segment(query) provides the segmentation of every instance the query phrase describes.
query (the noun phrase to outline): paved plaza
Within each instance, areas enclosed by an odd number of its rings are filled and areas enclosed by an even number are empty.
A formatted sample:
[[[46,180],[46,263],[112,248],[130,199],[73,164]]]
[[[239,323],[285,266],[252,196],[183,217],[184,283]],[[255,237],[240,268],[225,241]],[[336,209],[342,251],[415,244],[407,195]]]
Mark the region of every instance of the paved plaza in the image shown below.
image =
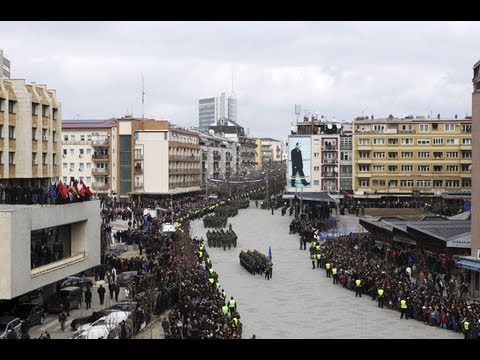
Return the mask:
[[[219,275],[219,283],[225,290],[228,298],[234,295],[243,325],[243,338],[249,338],[254,334],[259,338],[293,338],[416,339],[462,339],[464,335],[427,325],[412,319],[400,319],[400,313],[385,308],[379,309],[376,301],[365,295],[361,298],[355,298],[355,293],[345,289],[340,285],[333,285],[331,278],[326,278],[324,269],[312,269],[308,251],[299,250],[299,234],[289,234],[289,225],[293,217],[283,216],[278,209],[272,217],[270,210],[256,209],[253,201],[248,209],[240,210],[238,215],[228,219],[239,238],[237,248],[228,249],[207,247],[214,269]],[[270,281],[261,276],[253,276],[239,264],[239,250],[257,250],[266,254],[270,245],[272,250],[273,277]],[[358,223],[358,217],[347,215],[340,217],[339,230],[362,231]],[[191,221],[191,235],[205,237],[206,230],[201,220]]]

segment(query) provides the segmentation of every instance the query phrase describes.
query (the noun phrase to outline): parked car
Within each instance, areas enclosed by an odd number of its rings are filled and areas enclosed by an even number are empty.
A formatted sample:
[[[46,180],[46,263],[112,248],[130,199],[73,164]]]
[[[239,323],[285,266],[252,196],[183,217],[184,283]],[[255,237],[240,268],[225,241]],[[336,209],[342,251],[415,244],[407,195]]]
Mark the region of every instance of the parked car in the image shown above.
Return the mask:
[[[70,286],[61,289],[54,294],[47,300],[46,307],[48,312],[53,312],[58,313],[64,310],[66,301],[68,301],[70,305],[70,309],[76,308],[81,309],[81,306],[83,298],[83,292],[81,288],[77,286]]]
[[[20,318],[14,316],[8,315],[3,315],[5,316],[0,316],[0,339],[6,339],[11,331],[15,331],[17,339],[21,339],[21,322]]]
[[[136,276],[138,272],[136,271],[126,271],[121,273],[116,276],[116,281],[119,286],[123,286],[124,287],[128,286],[131,282],[135,280],[135,276]]]
[[[32,326],[38,324],[44,324],[45,314],[43,305],[32,303],[21,303],[16,305],[12,313],[12,315],[19,317],[21,320],[25,320],[27,322],[28,326]]]
[[[101,318],[111,313],[111,312],[118,311],[120,309],[115,309],[109,308],[110,309],[105,309],[98,311],[93,311],[92,315],[78,317],[72,320],[71,324],[70,325],[72,330],[74,331],[78,329],[79,327],[83,325],[92,323]]]
[[[91,279],[82,277],[74,276],[69,276],[69,277],[59,281],[59,288],[62,288],[70,286],[77,286],[81,288],[82,288],[85,292],[86,288],[90,288],[93,286],[93,282]]]
[[[94,339],[103,338],[105,339],[118,338],[120,330],[120,324],[122,321],[126,321],[130,314],[130,312],[120,311],[114,311],[109,314],[98,319],[92,323],[83,325],[78,327],[78,332],[74,335],[73,339]]]

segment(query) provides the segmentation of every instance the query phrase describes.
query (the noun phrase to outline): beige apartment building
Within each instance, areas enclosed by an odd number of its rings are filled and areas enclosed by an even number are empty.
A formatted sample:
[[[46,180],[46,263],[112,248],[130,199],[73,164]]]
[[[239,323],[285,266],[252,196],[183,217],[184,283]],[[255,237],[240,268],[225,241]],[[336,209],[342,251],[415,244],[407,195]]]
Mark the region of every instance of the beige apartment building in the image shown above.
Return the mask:
[[[95,195],[100,195],[105,194],[110,196],[116,194],[117,190],[117,164],[114,160],[114,156],[117,152],[117,123],[115,119],[109,119],[105,120],[63,120],[62,125],[62,180],[67,183],[73,178],[78,180],[82,179]]]
[[[201,157],[198,133],[194,133],[183,129],[169,127],[168,121],[162,121],[127,118],[117,119],[118,128],[118,135],[116,139],[116,146],[118,150],[114,155],[114,161],[117,165],[117,172],[112,174],[116,179],[117,195],[118,199],[126,199],[132,196],[140,198],[146,195],[170,195],[201,190]]]
[[[28,185],[48,185],[51,179],[56,180],[60,175],[60,163],[61,106],[56,97],[56,90],[47,89],[46,85],[33,83],[29,84],[22,79],[0,79],[0,183],[5,183]]]
[[[383,119],[357,118],[353,123],[353,142],[352,146],[353,164],[352,178],[353,188],[357,195],[392,196],[411,196],[416,197],[458,195],[469,197],[472,186],[472,176],[471,172],[472,158],[472,118],[460,119],[456,118],[450,119],[440,118],[439,114],[435,119],[420,117],[410,117],[402,119],[391,116]]]

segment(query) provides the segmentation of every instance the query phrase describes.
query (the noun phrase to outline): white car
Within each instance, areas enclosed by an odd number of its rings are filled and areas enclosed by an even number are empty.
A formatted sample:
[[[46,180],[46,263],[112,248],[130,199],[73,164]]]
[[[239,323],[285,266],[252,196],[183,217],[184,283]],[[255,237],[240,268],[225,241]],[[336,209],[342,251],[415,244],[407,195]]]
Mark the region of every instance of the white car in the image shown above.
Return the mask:
[[[82,338],[86,339],[93,338],[101,338],[99,337],[108,338],[109,332],[118,327],[122,321],[126,321],[130,314],[130,311],[116,311],[104,316],[89,324],[86,324],[78,327],[78,331],[74,338]]]

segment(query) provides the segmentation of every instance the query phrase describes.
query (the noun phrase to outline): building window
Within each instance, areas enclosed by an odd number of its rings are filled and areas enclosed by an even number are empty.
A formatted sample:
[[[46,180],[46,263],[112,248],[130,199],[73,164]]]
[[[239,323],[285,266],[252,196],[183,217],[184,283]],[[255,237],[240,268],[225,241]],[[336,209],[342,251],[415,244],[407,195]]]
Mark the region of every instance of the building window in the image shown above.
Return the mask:
[[[434,165],[433,167],[433,171],[436,172],[443,172],[443,166],[439,165]]]
[[[359,154],[359,158],[361,159],[370,158],[370,151],[359,151],[358,154]]]
[[[47,105],[42,105],[42,116],[45,117],[49,117],[49,106]]]
[[[417,141],[418,145],[428,145],[430,144],[430,140],[428,139],[418,139]]]
[[[46,129],[42,129],[42,141],[48,141],[48,130]]]
[[[370,170],[370,165],[359,165],[359,172],[369,172]]]
[[[391,172],[397,172],[398,166],[396,165],[389,165],[388,167],[388,171]]]
[[[89,148],[86,149],[86,154],[89,155],[91,155],[91,149]]]
[[[9,139],[15,139],[15,126],[9,126]]]
[[[73,143],[75,140],[75,135],[71,135],[70,138],[70,139]]]
[[[341,160],[344,161],[349,161],[349,153],[347,152],[341,152]]]
[[[4,112],[4,107],[5,99],[1,98],[0,99],[0,112]]]
[[[433,152],[433,157],[436,159],[441,159],[443,156],[443,152]]]
[[[56,155],[58,154],[54,153],[52,155],[52,163],[53,165],[57,165],[57,160]]]
[[[70,149],[70,155],[73,156],[74,154],[74,149]]]
[[[64,162],[66,163],[63,163],[63,169],[68,169],[68,163]]]
[[[448,188],[458,188],[460,184],[460,181],[458,180],[445,180],[445,186]]]
[[[401,144],[404,145],[413,145],[413,138],[402,138],[401,140]]]
[[[374,152],[374,158],[385,158],[385,152]]]
[[[15,114],[16,112],[16,101],[9,100],[8,103],[8,112],[11,114]]]
[[[458,152],[446,152],[446,158],[458,158]]]
[[[318,158],[319,157],[319,153],[318,152],[314,152],[314,158]]]
[[[69,136],[68,135],[64,135],[64,141],[68,142],[67,141],[69,140]]]
[[[358,141],[358,145],[369,145],[369,139],[367,138],[360,138]]]
[[[471,145],[472,143],[472,139],[470,138],[466,138],[462,139],[462,144],[465,145]]]
[[[92,141],[92,135],[87,135],[87,141],[90,142]]]
[[[86,169],[91,169],[91,163],[86,163]]]
[[[86,177],[86,181],[89,185],[91,182],[91,177],[89,176]]]
[[[433,141],[433,145],[443,145],[444,143],[444,139],[442,138],[434,138]]]
[[[401,152],[401,157],[404,158],[413,158],[413,152]]]
[[[373,127],[373,131],[377,133],[383,133],[384,129],[384,125],[382,124],[374,124]]]
[[[79,155],[82,156],[84,155],[84,150],[85,149],[81,148],[79,150]]]
[[[449,172],[458,172],[458,165],[446,165],[446,171]]]
[[[433,180],[433,187],[435,188],[439,188],[443,187],[443,180]]]
[[[318,185],[317,186],[319,185],[319,180],[314,180],[314,185]]]
[[[36,165],[37,159],[36,161],[37,155],[37,153],[36,152],[32,152],[32,165]]]
[[[446,140],[446,144],[449,145],[454,145],[458,144],[458,139],[456,138],[447,138]]]
[[[396,152],[388,152],[388,158],[391,159],[397,159],[398,157],[398,153]]]
[[[470,125],[462,125],[462,133],[471,133],[472,131],[472,126]]]
[[[53,109],[53,120],[57,120],[58,116],[58,109],[54,108]]]
[[[389,138],[388,141],[388,145],[398,145],[398,139],[394,138]]]
[[[67,154],[67,149],[64,148],[63,151],[63,155],[66,156]]]
[[[85,135],[80,135],[80,141],[84,142],[85,140]]]
[[[0,125],[0,139],[3,139],[3,125]]]
[[[38,115],[38,111],[39,105],[38,103],[32,103],[32,116],[36,116]]]
[[[373,139],[373,144],[376,145],[384,145],[385,143],[385,139],[383,138],[377,138]]]
[[[470,188],[471,186],[471,180],[469,179],[462,179],[462,188]]]
[[[373,165],[373,172],[384,172],[385,170],[385,166],[383,165]]]
[[[430,172],[430,166],[428,165],[418,165],[418,171],[421,172]]]
[[[32,140],[36,140],[36,134],[37,128],[33,127],[32,130]]]
[[[314,171],[319,171],[320,170],[319,166],[314,166]]]
[[[414,183],[414,181],[412,180],[400,180],[400,187],[413,187]]]
[[[9,165],[15,165],[15,152],[9,152]]]
[[[370,181],[369,179],[361,178],[359,178],[359,186],[362,187],[369,187]]]
[[[466,164],[462,164],[461,166],[462,168],[462,172],[468,172],[472,171],[470,169],[470,165]]]
[[[467,159],[471,159],[472,157],[472,151],[470,150],[463,150],[462,153],[462,158]]]
[[[418,158],[430,158],[430,152],[418,152]]]
[[[52,131],[52,140],[55,144],[56,142],[56,131]]]
[[[70,163],[70,171],[73,171],[75,166],[75,164],[74,163]]]
[[[416,183],[416,187],[431,187],[431,180],[417,180]]]
[[[428,132],[429,130],[429,125],[427,124],[420,124],[419,127],[419,132]]]
[[[388,185],[386,186],[391,187],[397,187],[398,183],[397,180],[389,180],[388,183]]]
[[[451,132],[455,130],[455,124],[451,123],[448,123],[444,124],[444,127],[445,131]]]
[[[413,165],[402,165],[401,167],[401,171],[404,172],[412,172],[413,170]]]
[[[48,153],[44,152],[42,154],[42,165],[47,165],[47,154]]]

